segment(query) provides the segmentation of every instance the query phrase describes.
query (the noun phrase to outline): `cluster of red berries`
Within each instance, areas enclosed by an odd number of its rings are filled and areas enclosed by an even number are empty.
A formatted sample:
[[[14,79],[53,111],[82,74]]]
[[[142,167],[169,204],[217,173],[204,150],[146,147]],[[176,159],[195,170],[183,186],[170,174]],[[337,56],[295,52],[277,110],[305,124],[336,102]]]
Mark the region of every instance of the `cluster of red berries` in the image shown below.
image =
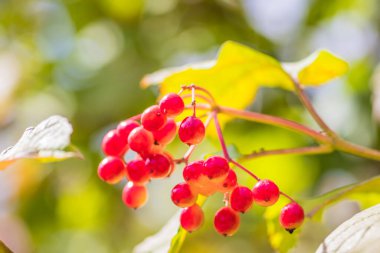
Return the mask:
[[[185,208],[181,214],[181,224],[183,228],[190,232],[197,230],[202,225],[204,216],[202,210],[196,203],[198,194],[209,196],[217,192],[224,193],[226,205],[217,211],[214,218],[214,226],[217,232],[226,236],[231,236],[238,230],[240,222],[239,212],[244,213],[248,211],[255,202],[258,205],[266,207],[275,204],[279,198],[280,192],[276,184],[269,180],[261,180],[256,183],[252,190],[245,186],[239,185],[235,171],[229,168],[228,162],[225,158],[218,156],[213,156],[203,161],[198,161],[188,164],[183,171],[183,177],[186,183],[180,183],[173,188],[171,196],[173,203],[180,207]],[[280,219],[281,225],[290,232],[301,225],[305,216],[302,207],[293,201],[282,209]]]
[[[123,189],[122,198],[126,206],[136,209],[143,206],[148,198],[147,183],[152,179],[164,178],[170,176],[175,167],[175,162],[169,153],[165,152],[165,148],[175,137],[177,133],[177,125],[174,118],[183,112],[185,105],[181,95],[170,93],[161,99],[158,105],[154,105],[146,109],[142,114],[120,122],[116,129],[110,131],[103,137],[102,148],[107,157],[102,160],[98,168],[98,175],[103,181],[113,184],[120,182],[125,176],[129,181]],[[216,212],[214,219],[214,225],[217,232],[224,235],[232,235],[237,231],[240,221],[239,212],[243,213],[249,210],[254,202],[262,206],[274,205],[280,196],[280,192],[276,184],[269,180],[259,180],[252,190],[247,187],[239,185],[236,174],[229,166],[229,160],[220,156],[212,156],[207,159],[193,162],[186,165],[183,171],[184,182],[178,184],[172,189],[171,198],[174,204],[182,208],[180,220],[181,226],[189,232],[195,231],[202,225],[204,218],[203,211],[197,203],[198,195],[209,196],[217,192],[224,193],[226,205]],[[194,112],[193,116],[186,117],[179,125],[178,134],[180,140],[190,146],[201,143],[205,135],[205,124],[195,116],[195,99],[193,103]],[[303,208],[293,201],[282,209],[280,217],[280,222],[283,227],[291,232],[303,223],[304,215]],[[136,158],[127,162],[123,160],[124,154],[129,150],[136,152]],[[140,123],[136,120],[140,119]]]

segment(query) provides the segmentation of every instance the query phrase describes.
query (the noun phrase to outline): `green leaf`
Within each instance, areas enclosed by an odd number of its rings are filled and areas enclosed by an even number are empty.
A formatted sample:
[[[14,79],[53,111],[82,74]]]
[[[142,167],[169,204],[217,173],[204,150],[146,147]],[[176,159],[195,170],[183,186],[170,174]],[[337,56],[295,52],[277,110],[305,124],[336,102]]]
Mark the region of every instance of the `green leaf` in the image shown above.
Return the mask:
[[[342,187],[327,193],[314,199],[308,200],[302,203],[306,211],[308,217],[311,218],[320,219],[325,208],[340,201],[344,199],[348,199],[358,201],[362,208],[367,208],[376,204],[380,202],[380,176],[376,176],[368,180],[358,183]]]
[[[1,240],[0,242],[0,253],[13,253]]]
[[[195,84],[207,89],[215,97],[218,104],[232,107],[240,109],[247,107],[253,100],[257,91],[261,86],[270,87],[279,87],[293,91],[293,81],[291,77],[306,85],[319,85],[324,83],[345,73],[348,66],[346,62],[337,57],[325,50],[319,51],[302,61],[294,63],[286,63],[282,64],[278,61],[270,56],[238,43],[231,41],[227,41],[220,47],[217,60],[186,65],[181,67],[166,69],[145,76],[141,82],[143,87],[156,84],[160,84],[160,90],[161,94],[178,91],[182,85],[186,85]]]
[[[61,116],[52,116],[33,127],[27,128],[20,139],[15,145],[4,150],[0,155],[0,170],[21,159],[35,159],[44,162],[52,162],[73,157],[78,157],[82,158],[82,155],[74,147],[70,145],[70,137],[72,133],[72,127],[68,120]]]
[[[346,252],[378,252],[380,247],[379,237],[380,231],[380,205],[376,205],[357,214],[342,224],[329,235],[324,240],[317,250],[316,253],[331,252],[341,253]]]
[[[176,253],[180,252],[182,246],[186,238],[187,231],[183,229],[180,225],[180,210],[164,225],[160,231],[153,235],[147,238],[133,249],[133,253],[162,253],[160,252]],[[203,196],[199,196],[197,202],[198,205],[202,206],[207,198]]]

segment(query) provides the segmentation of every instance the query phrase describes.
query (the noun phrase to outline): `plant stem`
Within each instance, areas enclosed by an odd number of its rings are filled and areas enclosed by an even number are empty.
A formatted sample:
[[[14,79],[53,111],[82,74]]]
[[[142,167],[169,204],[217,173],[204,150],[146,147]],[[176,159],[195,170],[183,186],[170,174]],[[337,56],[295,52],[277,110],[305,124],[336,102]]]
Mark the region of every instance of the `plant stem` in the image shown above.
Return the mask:
[[[332,130],[329,127],[319,115],[313,106],[310,100],[299,83],[296,80],[292,79],[297,94],[301,102],[310,114],[312,117],[321,128],[322,130],[326,132],[327,135],[333,138],[336,136],[336,133]]]
[[[293,121],[274,116],[253,112],[241,110],[236,109],[223,106],[217,106],[212,110],[216,110],[220,113],[251,121],[265,124],[280,127],[286,129],[309,136],[319,143],[323,144],[330,145],[332,149],[345,152],[350,154],[369,159],[380,161],[380,151],[354,144],[342,139],[336,135],[333,137],[328,136],[323,133],[318,132],[310,128]],[[197,109],[209,110],[213,109],[208,105],[198,105]]]
[[[324,145],[305,147],[301,147],[285,149],[265,150],[255,151],[251,154],[243,155],[239,160],[243,161],[245,160],[263,157],[265,156],[276,155],[294,154],[301,155],[307,155],[318,154],[329,153],[333,151],[333,148],[329,145],[324,144]]]
[[[283,128],[307,135],[311,137],[317,141],[321,143],[330,143],[331,141],[330,137],[293,121],[288,120],[281,118],[264,114],[254,112],[239,110],[232,108],[221,106],[218,107],[219,112],[229,115],[248,120],[256,122],[275,126]]]
[[[254,178],[258,181],[260,180],[258,177],[249,170],[243,166],[239,163],[233,160],[230,156],[228,152],[222,132],[217,116],[217,112],[213,110],[212,115],[213,113],[214,122],[218,136],[218,138],[222,148],[224,156],[227,160],[229,162],[233,164],[241,169]]]

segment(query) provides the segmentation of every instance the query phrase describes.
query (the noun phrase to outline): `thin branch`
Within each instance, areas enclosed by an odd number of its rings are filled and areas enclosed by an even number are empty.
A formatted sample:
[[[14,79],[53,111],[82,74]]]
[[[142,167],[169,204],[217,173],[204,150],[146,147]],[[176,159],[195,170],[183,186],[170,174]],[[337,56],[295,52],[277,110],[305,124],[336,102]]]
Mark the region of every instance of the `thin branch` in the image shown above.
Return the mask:
[[[271,125],[283,128],[307,135],[311,137],[317,141],[321,143],[331,143],[331,138],[323,134],[312,129],[302,125],[296,122],[273,116],[254,112],[239,110],[232,108],[222,106],[218,106],[219,112],[239,118],[260,123]]]
[[[322,129],[322,130],[326,132],[327,135],[333,138],[337,137],[336,136],[336,133],[332,130],[329,127],[319,115],[313,106],[310,100],[299,83],[295,80],[293,78],[293,81],[297,95],[304,106],[305,107],[316,122]]]
[[[329,145],[318,145],[320,146],[301,147],[284,149],[266,150],[255,151],[251,154],[243,155],[239,160],[243,161],[245,160],[254,159],[267,156],[274,155],[284,155],[288,154],[307,155],[320,154],[329,153],[333,151],[333,148]]]
[[[241,169],[254,178],[258,181],[260,180],[258,177],[249,170],[243,166],[239,163],[233,160],[230,156],[227,149],[223,135],[221,129],[217,116],[217,112],[215,111],[211,112],[213,113],[214,122],[218,136],[218,138],[222,148],[224,156],[228,161]]]

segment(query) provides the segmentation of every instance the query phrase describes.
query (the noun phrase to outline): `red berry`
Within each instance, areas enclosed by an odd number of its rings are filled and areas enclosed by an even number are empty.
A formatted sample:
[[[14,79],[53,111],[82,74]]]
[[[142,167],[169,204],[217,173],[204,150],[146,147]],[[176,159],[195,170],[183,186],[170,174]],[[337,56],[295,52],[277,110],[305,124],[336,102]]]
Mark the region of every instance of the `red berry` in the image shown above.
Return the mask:
[[[181,123],[179,129],[178,134],[181,141],[189,145],[199,144],[203,139],[205,135],[205,127],[202,121],[194,116],[192,116],[185,118]]]
[[[205,161],[199,160],[201,161],[196,161],[188,164],[183,170],[183,176],[184,180],[192,186],[202,186],[199,181],[203,171],[204,167],[203,168],[204,162]]]
[[[252,191],[253,193],[254,200],[258,205],[265,206],[270,206],[276,203],[279,197],[279,189],[277,185],[273,182],[269,180],[261,180],[255,185]]]
[[[175,163],[173,158],[169,153],[166,152],[162,154],[165,155],[168,159],[170,163],[170,168],[169,172],[167,176],[170,177],[170,175],[174,172],[175,168]]]
[[[132,181],[134,184],[139,185],[144,184],[149,181],[150,177],[150,172],[149,167],[145,166],[145,161],[137,159],[139,160],[133,160],[128,163],[126,168],[127,176],[128,180]]]
[[[236,211],[244,213],[245,212],[252,206],[253,202],[253,196],[252,192],[248,187],[242,186],[237,186],[231,193],[230,198],[230,202],[231,208],[235,210]]]
[[[235,170],[230,169],[228,173],[226,178],[218,185],[218,191],[222,192],[223,193],[229,192],[233,190],[237,185],[237,177],[235,172],[233,171]]]
[[[139,123],[133,120],[125,120],[121,122],[120,122],[118,126],[117,127],[117,131],[119,135],[122,139],[127,141],[129,136],[130,132],[137,127],[141,126],[140,125]]]
[[[152,132],[154,137],[155,142],[161,144],[166,145],[173,141],[174,137],[175,139],[176,131],[176,126],[177,128],[175,121],[172,119],[168,119],[165,125],[160,129]]]
[[[98,167],[98,176],[104,181],[108,183],[113,184],[118,183],[124,177],[125,173],[125,164],[123,160],[121,158],[112,156],[108,156],[102,160]]]
[[[128,182],[126,186],[124,187],[122,195],[122,199],[126,206],[132,208],[136,209],[141,207],[145,205],[148,199],[148,192],[146,186],[136,185],[131,182]]]
[[[184,109],[184,102],[182,98],[178,95],[174,93],[169,93],[162,98],[159,103],[159,106],[162,112],[163,112],[169,117],[174,117],[182,113]]]
[[[239,214],[229,207],[224,207],[220,209],[219,209],[215,215],[214,220],[214,226],[217,232],[225,236],[231,236],[238,230],[240,223],[240,219]]]
[[[180,222],[182,227],[189,232],[192,232],[199,229],[202,225],[204,220],[204,215],[202,210],[199,205],[195,204],[182,210],[180,217]]]
[[[196,202],[197,196],[197,195],[193,193],[188,183],[178,183],[172,190],[171,194],[171,198],[174,204],[180,207],[188,207],[192,205]]]
[[[114,130],[110,130],[104,137],[102,141],[102,147],[103,151],[106,155],[113,156],[122,156],[127,151],[128,147],[127,140],[122,138],[121,137],[117,132],[115,129]]]
[[[218,182],[222,181],[227,177],[229,170],[229,166],[228,162],[225,158],[218,156],[212,156],[207,159],[204,164],[204,169],[203,173],[210,179],[216,182]]]
[[[163,113],[158,105],[153,105],[145,110],[142,114],[141,117],[141,122],[145,129],[149,130],[150,131],[154,131],[158,130],[162,127],[163,127],[166,122],[167,119],[165,114]]]
[[[302,225],[304,218],[304,211],[302,207],[298,204],[294,202],[291,203],[282,208],[280,216],[280,222],[281,226],[285,228],[289,233],[291,233],[297,228]]]
[[[145,162],[146,167],[147,167],[151,174],[152,178],[162,178],[167,177],[170,171],[171,167],[171,163],[168,157],[162,154],[155,154],[148,157]]]
[[[148,131],[141,126],[132,130],[128,138],[129,147],[134,151],[144,155],[150,153],[152,149],[154,141],[152,133]]]

